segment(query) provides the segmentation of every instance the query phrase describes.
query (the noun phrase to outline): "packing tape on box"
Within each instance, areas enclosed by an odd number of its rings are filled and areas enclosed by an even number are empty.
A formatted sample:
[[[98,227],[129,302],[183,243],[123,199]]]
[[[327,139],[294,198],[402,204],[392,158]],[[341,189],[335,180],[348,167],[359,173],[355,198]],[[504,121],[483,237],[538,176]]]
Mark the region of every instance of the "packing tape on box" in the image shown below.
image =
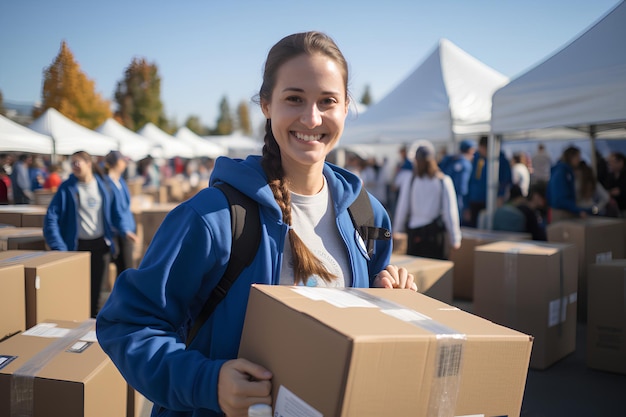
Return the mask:
[[[345,288],[348,292],[375,305],[384,313],[435,334],[437,341],[437,353],[435,359],[435,374],[428,406],[428,416],[453,416],[460,387],[461,378],[462,360],[466,335],[455,330],[426,316],[404,306],[385,299],[380,298],[355,288]]]
[[[66,334],[59,338],[35,355],[14,372],[11,381],[11,417],[29,417],[34,415],[34,379],[38,372],[42,369],[58,354],[66,350],[73,345],[87,333],[94,328],[95,320],[89,319],[82,323],[77,327],[69,330]]]

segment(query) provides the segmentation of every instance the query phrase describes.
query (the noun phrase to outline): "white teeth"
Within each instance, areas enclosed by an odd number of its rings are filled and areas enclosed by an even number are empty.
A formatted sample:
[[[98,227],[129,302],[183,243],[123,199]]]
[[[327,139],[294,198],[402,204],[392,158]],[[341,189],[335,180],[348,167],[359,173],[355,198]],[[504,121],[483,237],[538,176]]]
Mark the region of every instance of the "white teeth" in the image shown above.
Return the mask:
[[[297,138],[304,141],[317,141],[321,139],[323,135],[319,134],[317,135],[307,135],[300,133],[296,132],[294,133]]]

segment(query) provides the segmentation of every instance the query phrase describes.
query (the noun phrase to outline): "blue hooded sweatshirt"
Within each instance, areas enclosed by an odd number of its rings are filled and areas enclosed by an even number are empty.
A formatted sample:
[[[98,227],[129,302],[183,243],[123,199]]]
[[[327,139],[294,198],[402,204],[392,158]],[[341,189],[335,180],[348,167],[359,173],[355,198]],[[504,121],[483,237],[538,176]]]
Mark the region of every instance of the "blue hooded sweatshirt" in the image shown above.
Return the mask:
[[[124,236],[129,232],[136,233],[136,225],[135,220],[130,208],[130,203],[131,199],[129,189],[123,177],[119,179],[120,188],[118,188],[114,181],[108,176],[106,178],[113,197],[112,202],[113,206],[112,209],[114,213],[119,213],[119,219],[118,226],[114,228],[113,232],[117,235]]]
[[[229,208],[226,198],[220,190],[212,187],[206,188],[171,211],[161,224],[138,269],[128,269],[121,274],[109,298],[97,317],[97,333],[100,344],[130,384],[154,403],[153,416],[221,416],[217,392],[218,376],[223,363],[237,357],[250,287],[253,283],[278,284],[284,247],[289,226],[282,221],[282,213],[269,186],[258,156],[249,156],[245,161],[219,157],[216,162],[210,183],[227,182],[258,202],[262,231],[261,241],[255,259],[241,274],[186,350],[185,339],[193,318],[197,317],[205,301],[224,273],[229,260],[232,240]],[[326,163],[323,171],[335,207],[337,227],[345,243],[351,266],[353,287],[368,287],[374,276],[388,265],[392,249],[391,241],[376,241],[374,254],[368,262],[356,239],[357,234],[346,208],[356,199],[362,184],[358,177],[341,168]],[[384,207],[370,194],[376,225],[390,229],[390,220]]]
[[[592,213],[592,209],[578,207],[576,203],[576,195],[575,174],[573,168],[567,163],[563,161],[559,161],[551,168],[551,175],[548,184],[547,194],[548,206],[553,209],[558,209],[570,212],[576,214],[583,212]]]
[[[43,232],[46,242],[52,250],[67,251],[75,251],[78,247],[78,216],[77,212],[78,204],[78,180],[72,173],[69,178],[60,185],[49,205],[44,219]],[[102,198],[102,203],[104,223],[104,237],[113,252],[114,248],[112,240],[113,228],[119,227],[121,216],[119,212],[111,207],[111,196],[108,185],[98,175],[94,175]]]

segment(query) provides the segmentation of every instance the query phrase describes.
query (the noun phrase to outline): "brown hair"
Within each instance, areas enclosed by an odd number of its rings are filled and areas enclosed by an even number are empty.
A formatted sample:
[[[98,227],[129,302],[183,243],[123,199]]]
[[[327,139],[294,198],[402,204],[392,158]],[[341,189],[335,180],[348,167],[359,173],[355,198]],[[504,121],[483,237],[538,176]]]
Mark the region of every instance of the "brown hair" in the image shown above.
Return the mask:
[[[91,163],[92,169],[92,173],[102,178],[104,177],[104,174],[102,170],[89,153],[85,151],[78,151],[74,153],[71,156],[77,157],[87,162]]]
[[[289,35],[282,39],[270,49],[264,68],[263,82],[259,92],[260,101],[270,103],[272,98],[272,93],[276,83],[276,77],[281,66],[290,60],[303,54],[311,55],[318,54],[324,55],[337,63],[342,71],[345,85],[346,102],[348,102],[348,65],[340,50],[331,38],[321,32],[306,32]],[[280,149],[272,132],[270,118],[266,122],[261,164],[268,178],[268,183],[283,214],[283,222],[292,225],[291,198],[281,161]],[[316,275],[328,283],[335,278],[306,246],[291,227],[288,233],[290,245],[293,256],[294,279],[295,283],[305,282],[309,276]]]

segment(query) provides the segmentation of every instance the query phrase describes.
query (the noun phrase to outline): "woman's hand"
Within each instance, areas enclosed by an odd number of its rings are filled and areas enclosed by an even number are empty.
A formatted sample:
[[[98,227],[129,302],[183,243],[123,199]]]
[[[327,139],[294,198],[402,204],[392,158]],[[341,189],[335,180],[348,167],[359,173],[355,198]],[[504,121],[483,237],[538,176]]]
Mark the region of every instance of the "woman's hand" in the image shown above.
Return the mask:
[[[395,265],[388,265],[385,269],[376,275],[372,287],[402,289],[410,289],[417,292],[417,287],[413,275],[409,273],[404,267],[400,268]]]
[[[272,401],[271,394],[271,381],[272,376],[271,372],[264,368],[245,359],[236,359],[225,362],[220,371],[218,382],[218,398],[219,404],[223,412],[229,417],[248,417],[248,407],[254,404],[261,403],[271,405]]]
[[[134,232],[130,231],[126,232],[126,239],[134,243],[136,243],[138,242],[138,238],[136,234]]]

